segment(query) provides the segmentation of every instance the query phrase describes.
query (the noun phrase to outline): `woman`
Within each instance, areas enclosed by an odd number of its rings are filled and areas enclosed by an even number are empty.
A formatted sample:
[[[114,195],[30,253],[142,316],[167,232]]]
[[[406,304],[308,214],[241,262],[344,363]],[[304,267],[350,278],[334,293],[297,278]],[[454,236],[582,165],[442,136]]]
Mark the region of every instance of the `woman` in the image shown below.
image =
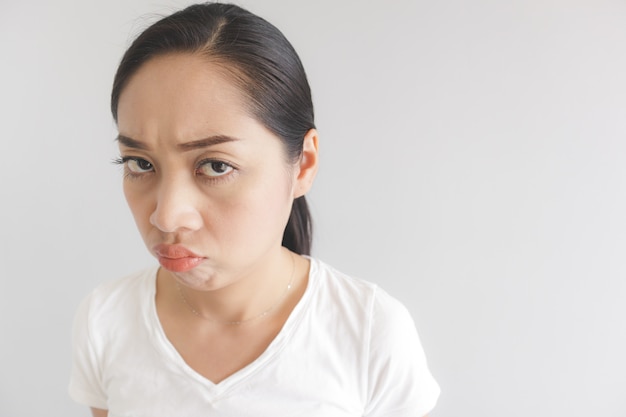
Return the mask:
[[[404,307],[373,284],[345,276],[310,255],[311,225],[304,194],[310,189],[318,167],[318,135],[314,125],[310,91],[301,62],[290,44],[274,26],[237,6],[221,4],[193,5],[157,22],[141,34],[126,52],[116,74],[112,94],[112,112],[119,129],[120,164],[124,167],[124,193],[147,248],[158,260],[160,265],[100,287],[82,302],[74,326],[74,361],[69,393],[76,401],[90,406],[95,416],[404,416],[424,416],[434,405],[440,390],[430,374],[412,320]]]

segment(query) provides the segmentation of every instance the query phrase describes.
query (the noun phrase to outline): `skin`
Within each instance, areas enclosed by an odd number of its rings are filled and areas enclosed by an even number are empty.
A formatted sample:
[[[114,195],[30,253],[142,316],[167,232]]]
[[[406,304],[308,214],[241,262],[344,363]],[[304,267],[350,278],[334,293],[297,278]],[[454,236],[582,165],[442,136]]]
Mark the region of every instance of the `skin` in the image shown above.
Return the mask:
[[[194,54],[172,54],[154,58],[143,65],[131,78],[120,96],[118,114],[120,155],[124,161],[124,194],[147,249],[158,258],[157,244],[179,244],[203,259],[198,265],[187,271],[172,271],[161,267],[157,276],[156,308],[165,334],[189,366],[214,383],[218,383],[249,364],[263,352],[279,332],[305,290],[309,264],[308,260],[281,247],[282,237],[294,199],[305,194],[310,189],[318,169],[318,136],[313,128],[305,135],[301,159],[288,162],[282,141],[246,111],[246,98],[230,80],[225,68]],[[181,297],[177,283],[187,300],[204,318],[195,315]],[[93,416],[107,416],[106,410],[92,409]],[[233,325],[226,322],[250,319],[243,324]],[[272,313],[262,317],[256,316],[269,309]]]
[[[281,141],[247,113],[243,96],[224,74],[222,68],[209,63],[199,56],[180,54],[156,58],[145,64],[132,78],[120,97],[118,115],[118,128],[122,137],[131,138],[140,144],[120,141],[120,155],[139,159],[127,163],[125,169],[124,193],[147,249],[156,256],[154,245],[179,243],[207,260],[189,272],[168,274],[185,286],[209,296],[206,308],[221,307],[215,315],[228,320],[235,313],[221,310],[231,308],[234,304],[221,305],[224,295],[212,291],[226,289],[243,278],[262,275],[276,275],[278,263],[289,263],[284,255],[280,261],[282,235],[294,198],[304,194],[310,188],[317,166],[317,133],[312,129],[305,139],[306,150],[301,161],[293,165],[287,163]],[[194,148],[180,148],[185,144],[222,135],[235,139],[228,142]],[[222,166],[219,173],[209,163],[201,164],[204,160],[224,162],[234,168]],[[253,311],[257,310],[247,300],[236,303],[234,310],[246,307]],[[267,285],[266,280],[257,277],[254,290],[260,290]],[[152,169],[142,169],[139,164],[152,164]],[[247,289],[254,282],[246,282]]]
[[[124,159],[124,193],[140,233],[149,251],[158,258],[155,246],[161,244],[179,244],[204,259],[195,267],[183,273],[160,268],[157,278],[156,308],[164,333],[189,366],[216,385],[256,359],[277,335],[306,289],[309,264],[307,259],[292,253],[281,246],[282,236],[294,199],[310,190],[318,168],[318,139],[316,130],[309,130],[304,139],[302,157],[296,162],[287,161],[282,142],[246,112],[245,97],[230,80],[222,67],[193,54],[173,54],[155,58],[145,63],[131,79],[121,95],[118,110],[120,154]],[[180,296],[177,283],[183,291],[187,300],[204,318],[193,313]],[[109,411],[91,408],[94,417],[106,417]],[[234,326],[225,322],[253,319]],[[270,308],[272,313],[262,317],[257,316]],[[213,139],[235,138],[225,141]]]

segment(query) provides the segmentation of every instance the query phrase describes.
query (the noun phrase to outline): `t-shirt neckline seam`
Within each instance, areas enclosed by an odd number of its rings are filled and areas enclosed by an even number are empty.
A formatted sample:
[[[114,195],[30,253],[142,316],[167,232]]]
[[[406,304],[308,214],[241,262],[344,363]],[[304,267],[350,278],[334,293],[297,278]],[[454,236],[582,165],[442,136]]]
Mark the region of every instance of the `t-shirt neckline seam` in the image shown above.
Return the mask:
[[[159,355],[163,356],[169,361],[175,361],[169,365],[209,390],[210,400],[217,401],[225,394],[234,389],[239,385],[248,381],[256,374],[271,364],[273,360],[285,347],[293,337],[304,317],[313,294],[318,287],[319,261],[308,256],[310,263],[307,286],[304,293],[290,314],[287,320],[278,334],[262,354],[253,361],[218,383],[213,382],[200,374],[188,365],[167,337],[156,312],[156,278],[159,266],[152,267],[147,276],[146,284],[149,290],[149,294],[144,311],[146,311],[152,340],[153,347]]]

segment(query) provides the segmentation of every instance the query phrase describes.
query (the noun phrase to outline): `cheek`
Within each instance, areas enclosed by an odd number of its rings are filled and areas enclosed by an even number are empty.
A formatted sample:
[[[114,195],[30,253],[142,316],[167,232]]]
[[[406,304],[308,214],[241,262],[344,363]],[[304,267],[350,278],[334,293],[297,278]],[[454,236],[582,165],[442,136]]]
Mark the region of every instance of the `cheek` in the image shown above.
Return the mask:
[[[149,224],[150,208],[150,202],[147,193],[143,193],[134,188],[132,184],[124,183],[123,190],[126,201],[129,208],[140,231],[144,229],[146,224]]]
[[[254,184],[249,184],[226,198],[220,200],[220,209],[214,211],[222,214],[221,219],[213,218],[213,222],[217,222],[222,225],[225,232],[234,237],[235,232],[251,237],[269,236],[273,239],[277,237],[281,237],[290,214],[292,201],[290,180],[284,175],[276,175]]]

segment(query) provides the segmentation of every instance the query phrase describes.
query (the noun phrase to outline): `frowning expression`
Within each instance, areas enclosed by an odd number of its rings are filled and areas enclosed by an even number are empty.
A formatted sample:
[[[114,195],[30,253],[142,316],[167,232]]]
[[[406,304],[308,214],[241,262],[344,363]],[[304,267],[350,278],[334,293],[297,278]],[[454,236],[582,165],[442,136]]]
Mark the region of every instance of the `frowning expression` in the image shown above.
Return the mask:
[[[246,109],[245,98],[225,73],[225,69],[197,55],[180,53],[151,58],[131,77],[120,97],[118,111],[119,144],[121,161],[124,165],[124,193],[146,247],[160,260],[162,265],[187,284],[198,289],[210,289],[226,285],[231,279],[255,268],[274,251],[279,250],[293,200],[302,191],[297,189],[298,168],[287,160],[282,141],[251,116]],[[186,262],[177,260],[187,251],[190,255]]]

